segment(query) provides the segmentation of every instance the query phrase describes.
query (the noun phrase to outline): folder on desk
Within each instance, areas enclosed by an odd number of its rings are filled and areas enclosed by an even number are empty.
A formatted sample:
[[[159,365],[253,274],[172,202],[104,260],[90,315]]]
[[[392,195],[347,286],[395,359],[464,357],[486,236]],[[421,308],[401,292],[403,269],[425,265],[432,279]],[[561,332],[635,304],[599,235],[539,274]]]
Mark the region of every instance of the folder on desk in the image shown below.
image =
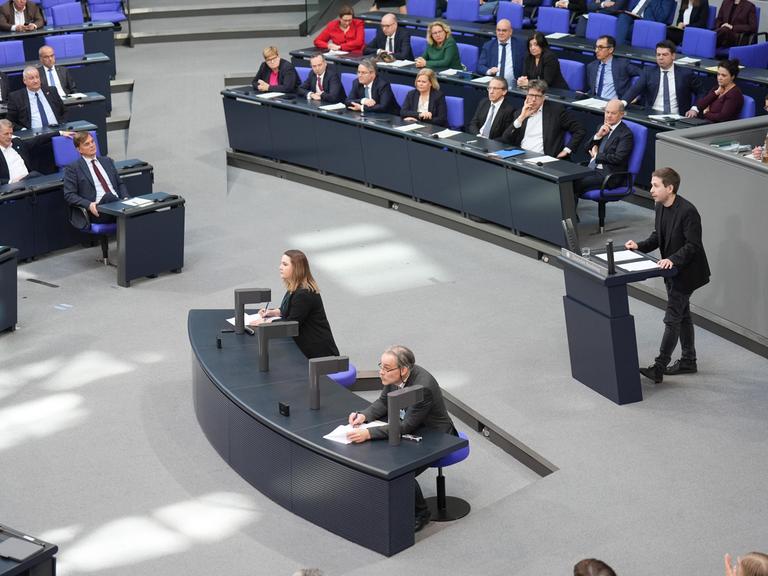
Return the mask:
[[[503,150],[499,150],[492,153],[494,155],[504,159],[512,157],[523,154],[527,151],[520,149],[505,149]]]
[[[0,557],[20,562],[28,558],[34,554],[41,551],[43,546],[39,544],[11,536],[0,543]]]

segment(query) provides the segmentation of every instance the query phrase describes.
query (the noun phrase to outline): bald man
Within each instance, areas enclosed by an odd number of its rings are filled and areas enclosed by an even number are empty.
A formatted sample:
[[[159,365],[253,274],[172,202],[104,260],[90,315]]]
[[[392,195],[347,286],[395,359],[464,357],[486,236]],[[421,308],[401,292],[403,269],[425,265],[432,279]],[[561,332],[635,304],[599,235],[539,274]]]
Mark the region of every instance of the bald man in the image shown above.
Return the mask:
[[[408,34],[404,29],[400,29],[395,14],[391,13],[387,13],[382,17],[381,26],[373,40],[364,46],[364,54],[368,55],[373,54],[379,55],[383,52],[391,54],[398,60],[413,60],[413,55],[410,43],[410,38]]]

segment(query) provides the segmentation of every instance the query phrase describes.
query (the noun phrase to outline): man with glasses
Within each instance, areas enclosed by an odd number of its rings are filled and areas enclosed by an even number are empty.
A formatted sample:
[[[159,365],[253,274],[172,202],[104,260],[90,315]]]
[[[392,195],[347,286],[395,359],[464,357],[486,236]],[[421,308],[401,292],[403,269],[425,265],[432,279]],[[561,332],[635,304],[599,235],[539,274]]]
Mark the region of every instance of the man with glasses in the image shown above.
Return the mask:
[[[578,148],[586,133],[585,129],[574,119],[562,105],[545,99],[547,85],[545,81],[536,79],[529,82],[525,101],[522,109],[514,113],[515,119],[502,136],[504,142],[511,145],[562,159],[568,158],[572,150]],[[566,147],[564,143],[566,133],[571,133],[571,140]]]
[[[373,40],[364,46],[364,54],[368,55],[371,54],[380,55],[382,52],[393,55],[396,60],[413,60],[413,55],[409,35],[404,29],[400,29],[395,14],[387,13],[381,18],[381,28],[377,32]]]
[[[694,100],[698,98],[702,86],[699,77],[689,70],[674,65],[676,54],[676,45],[670,41],[664,40],[656,44],[656,59],[658,67],[645,66],[637,82],[629,88],[622,99],[625,106],[635,100],[638,96],[642,96],[645,107],[653,109],[657,113],[677,115],[683,116],[691,107]]]
[[[524,49],[513,37],[513,30],[510,20],[502,19],[496,23],[496,38],[490,40],[482,46],[477,65],[477,72],[483,75],[504,77],[508,85],[516,85],[517,76],[522,75],[524,62]]]
[[[507,81],[501,77],[494,77],[487,86],[488,98],[479,103],[474,115],[468,126],[467,132],[489,139],[500,139],[506,129],[512,122],[514,118],[514,109],[512,105],[506,98],[508,87]]]
[[[631,78],[640,76],[641,70],[625,59],[614,58],[615,40],[612,36],[607,35],[599,37],[596,41],[595,48],[596,60],[588,64],[587,69],[588,94],[592,97],[608,100],[616,98],[622,99],[631,86]]]
[[[388,394],[402,388],[419,385],[424,388],[424,395],[421,401],[400,412],[402,434],[411,434],[422,428],[426,428],[449,434],[458,435],[446,408],[439,385],[433,376],[426,370],[415,363],[415,354],[403,345],[396,345],[388,348],[382,353],[379,364],[379,374],[383,387],[381,396],[362,412],[354,412],[349,415],[349,424],[357,428],[346,435],[353,443],[360,443],[370,440],[386,440],[389,433],[388,426],[381,426],[370,428],[358,428],[363,423],[386,418],[388,409]],[[430,521],[430,513],[418,483],[415,480],[415,520],[414,531],[418,532]],[[414,471],[417,477],[428,465]]]
[[[372,59],[364,59],[358,64],[357,77],[353,82],[351,90],[345,103],[350,109],[360,112],[379,112],[395,114],[399,114],[399,107],[392,91],[390,83],[384,79],[377,76],[377,68]]]

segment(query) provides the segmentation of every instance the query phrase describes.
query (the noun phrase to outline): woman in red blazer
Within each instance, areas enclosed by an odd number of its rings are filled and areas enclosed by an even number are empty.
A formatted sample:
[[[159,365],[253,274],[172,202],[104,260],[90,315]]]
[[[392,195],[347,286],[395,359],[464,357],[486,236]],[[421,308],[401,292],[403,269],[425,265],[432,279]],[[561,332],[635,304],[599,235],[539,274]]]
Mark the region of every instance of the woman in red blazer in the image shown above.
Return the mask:
[[[701,117],[712,122],[724,122],[737,119],[742,109],[744,101],[741,89],[734,83],[739,71],[739,59],[719,61],[717,76],[717,87],[698,100],[694,106],[686,113],[686,117]]]
[[[715,28],[717,35],[717,47],[728,47],[738,45],[742,33],[755,33],[757,29],[756,12],[755,5],[748,0],[723,0],[716,18]]]
[[[317,48],[335,50],[342,50],[350,52],[361,51],[364,45],[364,24],[362,20],[355,19],[353,9],[349,6],[342,6],[339,12],[339,18],[328,23],[324,30],[314,39],[314,44]]]

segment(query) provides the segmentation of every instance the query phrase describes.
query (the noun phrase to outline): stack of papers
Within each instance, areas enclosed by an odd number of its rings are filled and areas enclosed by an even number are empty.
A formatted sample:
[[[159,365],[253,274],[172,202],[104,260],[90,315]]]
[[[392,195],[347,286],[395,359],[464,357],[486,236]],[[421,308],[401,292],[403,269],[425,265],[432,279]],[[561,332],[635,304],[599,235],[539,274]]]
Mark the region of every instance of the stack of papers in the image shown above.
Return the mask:
[[[136,198],[131,198],[123,201],[122,203],[129,206],[144,206],[149,205],[154,203],[154,201],[145,198],[135,197]]]
[[[328,104],[320,106],[319,105],[319,109],[326,111],[341,110],[347,109],[344,103],[335,103],[333,104]]]
[[[641,261],[626,263],[618,267],[626,271],[640,271],[658,268],[658,264],[654,261],[650,260],[641,260]]]
[[[351,442],[347,437],[347,433],[356,429],[365,429],[387,425],[386,422],[376,420],[372,422],[363,424],[357,427],[354,427],[348,424],[346,425],[341,425],[337,427],[331,432],[323,437],[324,438],[336,442],[344,444],[350,444]]]
[[[449,76],[453,76],[457,74],[458,73],[463,72],[463,70],[461,70],[449,68],[439,73],[440,75]]]
[[[83,93],[75,92],[77,93],[72,93],[66,96],[65,98],[78,99],[87,98],[87,94]]]
[[[329,56],[334,56],[334,55],[338,56],[350,54],[349,53],[348,51],[340,50],[330,50],[325,54]]]
[[[482,84],[487,84],[496,76],[482,76],[480,77],[474,78],[471,80],[473,83]]]
[[[263,93],[260,93],[256,95],[258,98],[267,99],[273,99],[282,96],[286,95],[285,94],[280,92],[267,92]]]
[[[689,57],[685,57],[677,58],[676,63],[685,64],[690,64],[692,65],[700,63],[701,60],[696,58]]]
[[[586,106],[593,109],[602,110],[606,107],[607,101],[595,98],[588,98],[585,99],[574,101],[574,105],[575,104]]]
[[[441,131],[434,134],[434,136],[436,136],[441,139],[448,138],[452,137],[461,133],[461,132],[449,129],[445,129]]]
[[[395,127],[393,128],[396,130],[403,132],[407,132],[415,130],[424,127],[423,125],[415,122],[415,123],[403,125]]]
[[[565,33],[555,32],[547,35],[546,34],[546,38],[553,39],[560,39],[566,37],[567,37],[571,34]]]
[[[684,116],[677,114],[648,114],[648,118],[653,120],[657,120],[665,122],[680,120]]]
[[[616,263],[629,261],[644,258],[642,255],[629,250],[623,250],[614,252],[614,262]],[[594,256],[598,258],[607,262],[608,257],[606,253],[601,253]]]
[[[524,159],[524,161],[529,163],[536,164],[541,163],[543,164],[558,161],[558,158],[553,157],[546,155],[537,157]]]
[[[380,62],[376,64],[379,66],[386,66],[399,68],[404,67],[415,65],[415,61],[407,60],[396,60],[390,63]]]

